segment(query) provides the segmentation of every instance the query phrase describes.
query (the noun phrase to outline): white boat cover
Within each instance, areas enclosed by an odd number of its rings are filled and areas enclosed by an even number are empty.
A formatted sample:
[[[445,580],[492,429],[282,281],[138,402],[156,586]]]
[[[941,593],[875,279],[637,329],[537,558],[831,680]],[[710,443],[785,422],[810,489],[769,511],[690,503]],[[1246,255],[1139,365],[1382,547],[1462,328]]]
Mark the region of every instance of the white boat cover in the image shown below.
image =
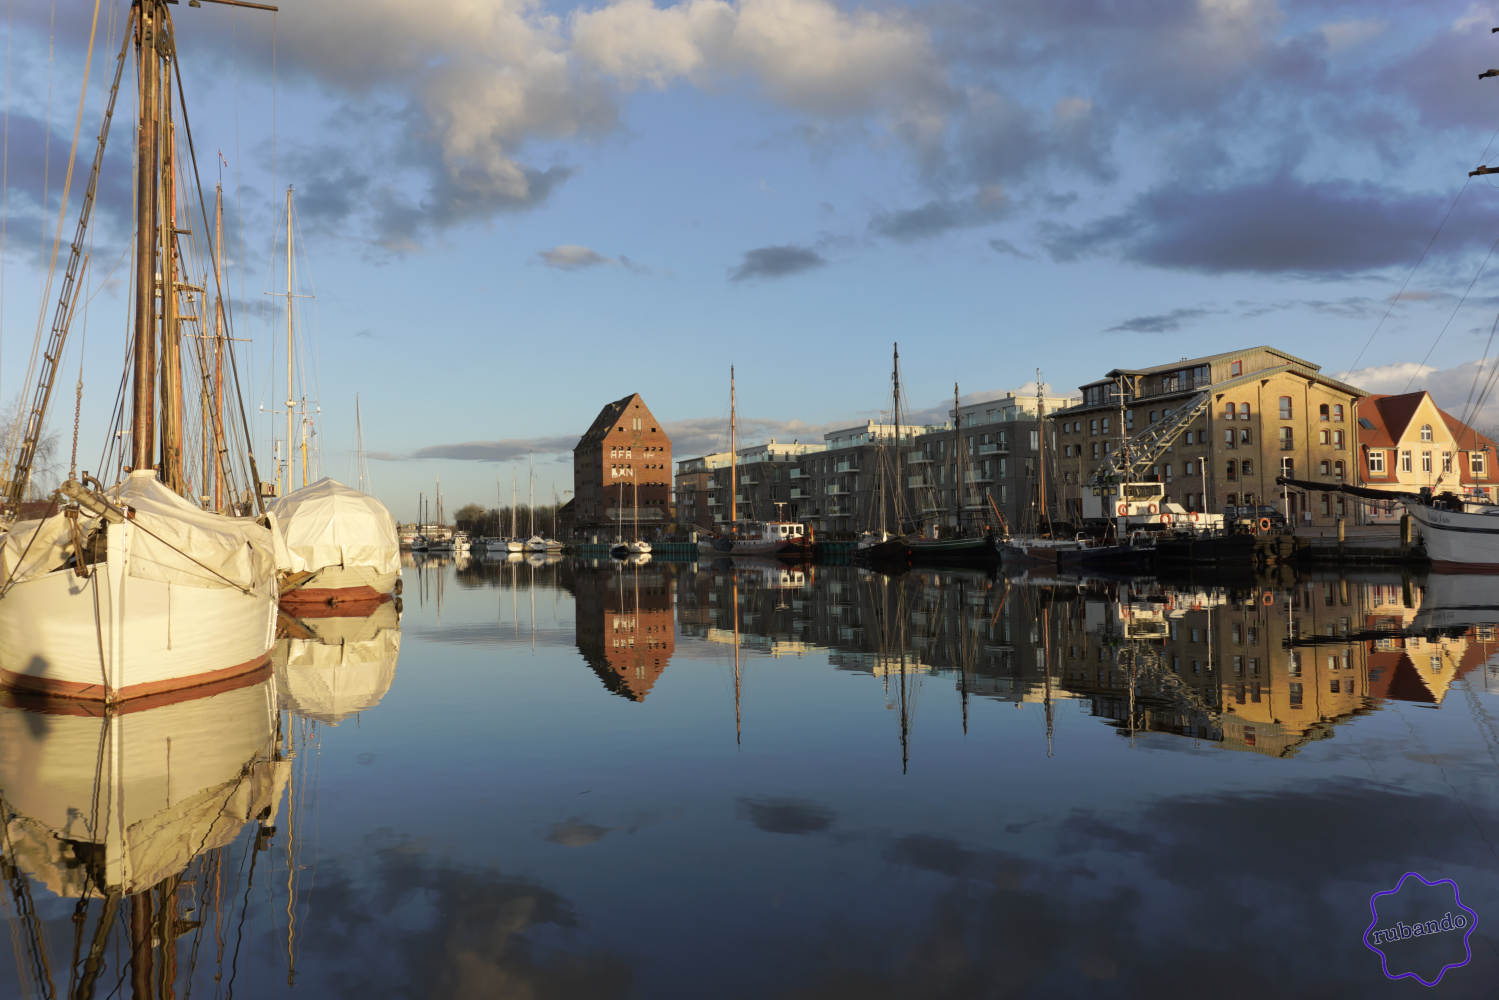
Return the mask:
[[[275,593],[278,562],[273,532],[252,518],[230,517],[204,510],[169,490],[149,470],[134,472],[107,494],[113,503],[132,509],[135,529],[130,534],[127,572],[131,576],[179,585],[215,588],[230,585],[261,593]],[[71,530],[63,513],[46,518],[16,523],[0,543],[0,580],[24,581],[64,567],[72,553]],[[98,526],[98,517],[79,516],[80,535],[86,537]]]
[[[309,619],[304,623],[316,636],[310,639],[278,638],[272,656],[281,707],[299,716],[331,724],[376,706],[392,686],[399,654],[400,634],[393,604],[387,602],[368,618]]]
[[[395,522],[386,508],[376,499],[329,478],[324,478],[278,500],[273,507],[290,559],[290,567],[293,572],[315,571],[329,566],[368,567],[378,573],[400,574],[400,546]]]

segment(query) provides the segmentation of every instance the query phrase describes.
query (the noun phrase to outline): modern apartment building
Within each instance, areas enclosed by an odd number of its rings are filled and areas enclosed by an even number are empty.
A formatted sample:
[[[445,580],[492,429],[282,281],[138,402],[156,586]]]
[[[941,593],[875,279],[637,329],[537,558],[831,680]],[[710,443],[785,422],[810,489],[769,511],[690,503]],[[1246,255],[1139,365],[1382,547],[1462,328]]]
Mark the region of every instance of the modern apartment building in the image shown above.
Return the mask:
[[[959,431],[951,419],[937,425],[902,425],[897,446],[895,424],[869,421],[824,433],[822,444],[770,443],[740,449],[736,459],[737,511],[740,520],[782,518],[804,522],[819,538],[853,537],[880,524],[882,502],[887,530],[913,530],[922,524],[955,525],[960,507],[967,523],[992,524],[996,507],[1014,528],[1026,523],[1036,493],[1039,458],[1038,408],[1054,409],[1078,402],[1076,398],[1009,394],[1000,398],[963,405],[958,409]],[[727,462],[711,454],[679,463],[676,480],[681,522],[723,530],[729,518]],[[702,510],[711,511],[711,521],[702,520]]]
[[[1195,511],[1270,504],[1284,508],[1288,518],[1299,524],[1329,524],[1350,510],[1348,500],[1338,495],[1307,495],[1275,485],[1278,476],[1349,482],[1359,454],[1354,407],[1363,391],[1321,374],[1319,365],[1264,345],[1141,368],[1117,368],[1081,387],[1082,402],[1056,413],[1055,487],[1062,505],[1058,517],[1081,521],[1081,497],[1097,469],[1136,434],[1187,409],[1195,414],[1170,445],[1156,453],[1144,450],[1138,438],[1130,446],[1133,461],[1149,454],[1149,462],[1140,478],[1164,484],[1167,498]]]

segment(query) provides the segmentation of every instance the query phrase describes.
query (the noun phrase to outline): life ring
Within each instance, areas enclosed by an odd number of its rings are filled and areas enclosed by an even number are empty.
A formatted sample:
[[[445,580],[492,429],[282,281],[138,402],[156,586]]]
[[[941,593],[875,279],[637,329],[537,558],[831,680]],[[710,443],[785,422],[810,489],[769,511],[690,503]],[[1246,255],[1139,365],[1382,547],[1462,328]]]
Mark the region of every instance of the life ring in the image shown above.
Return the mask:
[[[1148,507],[1148,513],[1153,514],[1157,514],[1157,504],[1151,503]]]
[[[1119,516],[1123,516],[1127,515],[1128,508],[1127,504],[1121,503],[1117,507],[1117,512]]]
[[[1159,516],[1159,522],[1163,524],[1167,524],[1171,523],[1171,515],[1168,513],[1161,513]]]
[[[1272,525],[1270,519],[1267,517],[1262,517],[1259,522],[1259,525],[1261,532],[1270,532]]]
[[[1274,595],[1268,590],[1264,592],[1262,599],[1262,604],[1267,607],[1273,605],[1274,601]]]
[[[1199,518],[1198,512],[1194,511],[1189,513],[1189,518],[1190,522],[1194,523],[1198,522]]]

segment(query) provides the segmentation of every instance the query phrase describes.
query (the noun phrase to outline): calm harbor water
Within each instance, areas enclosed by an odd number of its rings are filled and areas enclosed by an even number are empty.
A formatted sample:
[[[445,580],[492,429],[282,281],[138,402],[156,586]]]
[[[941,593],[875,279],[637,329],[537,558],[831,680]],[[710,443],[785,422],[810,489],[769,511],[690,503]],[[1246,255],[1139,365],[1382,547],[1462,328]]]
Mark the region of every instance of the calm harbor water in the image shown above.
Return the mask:
[[[1373,897],[1410,873],[1453,881],[1476,918],[1468,936],[1449,932],[1441,996],[1492,996],[1499,971],[1499,637],[1489,625],[1412,636],[1422,581],[1331,577],[1228,592],[1205,586],[989,579],[977,574],[919,571],[893,580],[848,567],[531,564],[442,561],[407,568],[398,640],[394,622],[289,624],[272,678],[196,701],[103,721],[0,705],[0,797],[6,822],[4,911],[14,945],[0,961],[0,995],[109,995],[658,997],[1411,996],[1422,989],[1364,943]],[[133,897],[107,915],[97,887],[79,917],[78,893],[111,877],[89,848],[99,787],[118,787]],[[108,781],[100,764],[108,745],[124,747]]]

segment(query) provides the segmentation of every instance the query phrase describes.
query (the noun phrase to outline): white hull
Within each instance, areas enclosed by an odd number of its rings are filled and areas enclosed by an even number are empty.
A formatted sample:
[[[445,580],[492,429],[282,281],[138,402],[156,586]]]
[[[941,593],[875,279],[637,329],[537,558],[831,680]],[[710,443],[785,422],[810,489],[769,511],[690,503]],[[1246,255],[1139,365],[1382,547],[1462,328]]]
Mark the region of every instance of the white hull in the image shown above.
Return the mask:
[[[1446,511],[1411,503],[1405,506],[1419,527],[1428,556],[1436,570],[1465,568],[1478,571],[1499,573],[1499,514],[1473,513]]]
[[[266,665],[274,636],[277,600],[269,590],[247,593],[233,588],[176,584],[129,574],[126,552],[131,524],[115,524],[108,527],[108,555],[83,578],[66,568],[17,582],[0,599],[0,680],[10,686],[49,695],[97,700],[123,700],[225,679]]]

